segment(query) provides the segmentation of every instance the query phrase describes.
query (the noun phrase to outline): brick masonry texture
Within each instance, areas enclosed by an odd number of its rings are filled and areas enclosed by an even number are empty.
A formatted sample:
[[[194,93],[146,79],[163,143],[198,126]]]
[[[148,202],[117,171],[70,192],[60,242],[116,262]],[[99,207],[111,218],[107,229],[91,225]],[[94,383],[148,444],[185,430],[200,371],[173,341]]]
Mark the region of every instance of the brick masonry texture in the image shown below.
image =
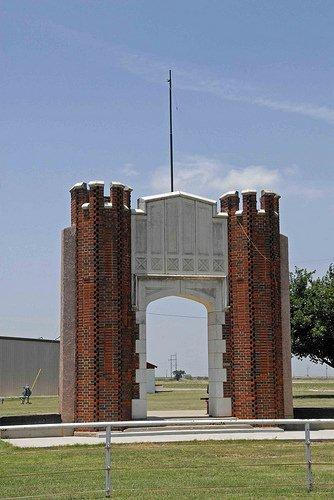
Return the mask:
[[[135,382],[135,371],[138,366],[138,361],[135,349],[136,331],[135,316],[131,303],[131,232],[130,191],[118,184],[111,187],[110,197],[104,197],[104,186],[97,183],[88,187],[84,184],[71,190],[71,224],[76,227],[76,276],[77,292],[76,357],[76,390],[75,421],[131,420],[131,409],[132,399],[137,397],[138,388]],[[85,209],[81,207],[89,202]]]
[[[284,418],[282,343],[280,265],[280,244],[278,202],[279,198],[276,194],[263,192],[260,200],[261,210],[257,210],[256,192],[247,192],[243,194],[243,208],[240,212],[238,192],[229,194],[221,199],[221,210],[228,212],[229,291],[230,307],[226,324],[223,328],[223,335],[227,342],[227,351],[224,360],[227,371],[227,381],[224,385],[224,396],[232,398],[232,415],[239,418]]]

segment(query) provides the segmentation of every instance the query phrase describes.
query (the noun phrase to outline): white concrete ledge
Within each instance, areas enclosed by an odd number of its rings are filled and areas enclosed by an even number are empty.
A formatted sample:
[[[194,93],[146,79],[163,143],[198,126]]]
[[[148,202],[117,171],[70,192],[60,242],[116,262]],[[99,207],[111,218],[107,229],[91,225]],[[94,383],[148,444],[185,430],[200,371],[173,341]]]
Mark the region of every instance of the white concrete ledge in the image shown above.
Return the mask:
[[[70,191],[77,189],[81,189],[81,188],[85,187],[85,182],[79,182],[75,184],[70,188]]]
[[[113,187],[119,187],[123,188],[128,187],[124,185],[126,184],[116,181],[112,181],[114,182],[111,182],[110,186]]]
[[[88,184],[89,187],[102,186],[104,186],[104,181],[100,180],[93,180],[95,181],[90,181]]]
[[[228,197],[238,195],[238,191],[229,191],[227,192],[226,192],[220,196],[220,199],[222,199],[226,197]]]

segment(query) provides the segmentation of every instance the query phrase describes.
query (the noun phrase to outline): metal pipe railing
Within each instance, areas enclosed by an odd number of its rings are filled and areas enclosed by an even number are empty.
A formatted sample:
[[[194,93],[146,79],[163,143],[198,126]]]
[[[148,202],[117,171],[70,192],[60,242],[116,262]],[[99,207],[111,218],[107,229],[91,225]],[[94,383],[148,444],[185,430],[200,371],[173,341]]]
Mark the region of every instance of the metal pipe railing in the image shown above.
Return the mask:
[[[6,431],[42,429],[88,429],[106,429],[105,448],[105,496],[110,498],[112,490],[111,465],[111,447],[112,429],[178,426],[231,425],[237,426],[241,424],[245,424],[261,426],[270,425],[304,425],[304,437],[306,468],[306,479],[307,491],[311,492],[314,484],[312,466],[311,443],[311,425],[334,425],[334,419],[238,419],[234,419],[204,418],[206,419],[156,420],[118,421],[100,422],[61,423],[51,424],[39,424],[4,426],[0,426],[0,433]]]
[[[199,419],[184,419],[144,420],[118,421],[96,422],[59,423],[49,424],[36,424],[20,425],[0,426],[0,431],[13,430],[33,429],[74,428],[78,429],[83,428],[100,428],[104,429],[109,425],[113,428],[160,427],[168,426],[209,425],[234,425],[246,424],[253,425],[295,425],[301,424],[305,425],[307,423],[316,425],[317,424],[325,425],[330,424],[334,425],[334,419],[233,419],[207,418]]]

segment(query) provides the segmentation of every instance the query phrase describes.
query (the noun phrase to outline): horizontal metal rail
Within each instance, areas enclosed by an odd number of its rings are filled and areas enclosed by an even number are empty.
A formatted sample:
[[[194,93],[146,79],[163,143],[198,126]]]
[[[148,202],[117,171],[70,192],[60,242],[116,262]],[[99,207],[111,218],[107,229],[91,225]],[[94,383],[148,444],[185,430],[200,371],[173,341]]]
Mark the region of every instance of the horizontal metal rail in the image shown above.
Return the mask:
[[[45,424],[13,425],[0,426],[0,431],[12,430],[35,429],[54,429],[58,428],[81,429],[94,428],[103,429],[110,425],[113,428],[164,427],[168,426],[211,425],[233,425],[237,426],[241,424],[258,425],[294,425],[298,424],[323,425],[334,425],[334,419],[238,419],[234,420],[214,418],[202,419],[184,419],[144,420],[120,421],[92,422],[63,423]]]
[[[244,424],[256,426],[269,426],[276,425],[278,426],[303,425],[304,429],[305,463],[306,461],[306,484],[308,493],[312,491],[314,483],[312,465],[316,465],[312,462],[311,445],[311,436],[310,431],[313,425],[320,425],[324,427],[334,424],[334,419],[234,419],[207,418],[203,419],[181,419],[121,421],[66,423],[44,424],[39,424],[4,426],[0,426],[0,437],[2,432],[20,430],[47,429],[106,429],[105,448],[105,469],[101,469],[105,471],[105,496],[110,497],[112,492],[111,471],[111,443],[112,429],[163,427],[217,425],[227,425],[237,427]],[[290,464],[276,464],[274,465],[295,466],[298,464],[292,463]],[[71,469],[70,471],[59,471],[59,473],[72,473]],[[261,464],[254,464],[255,467]],[[326,465],[318,463],[317,465]],[[83,472],[83,470],[77,472]]]

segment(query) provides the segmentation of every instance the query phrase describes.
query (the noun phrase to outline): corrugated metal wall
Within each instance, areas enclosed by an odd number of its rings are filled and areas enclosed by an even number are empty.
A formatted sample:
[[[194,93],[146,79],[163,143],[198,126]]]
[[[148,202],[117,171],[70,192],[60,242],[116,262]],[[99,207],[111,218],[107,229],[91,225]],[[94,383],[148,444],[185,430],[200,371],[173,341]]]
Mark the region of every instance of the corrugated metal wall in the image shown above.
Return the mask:
[[[39,370],[42,370],[33,391],[33,395],[58,395],[59,361],[59,341],[44,341],[32,339],[25,339],[9,337],[0,337],[0,396],[19,396],[22,392],[23,386],[27,384],[31,386]]]

